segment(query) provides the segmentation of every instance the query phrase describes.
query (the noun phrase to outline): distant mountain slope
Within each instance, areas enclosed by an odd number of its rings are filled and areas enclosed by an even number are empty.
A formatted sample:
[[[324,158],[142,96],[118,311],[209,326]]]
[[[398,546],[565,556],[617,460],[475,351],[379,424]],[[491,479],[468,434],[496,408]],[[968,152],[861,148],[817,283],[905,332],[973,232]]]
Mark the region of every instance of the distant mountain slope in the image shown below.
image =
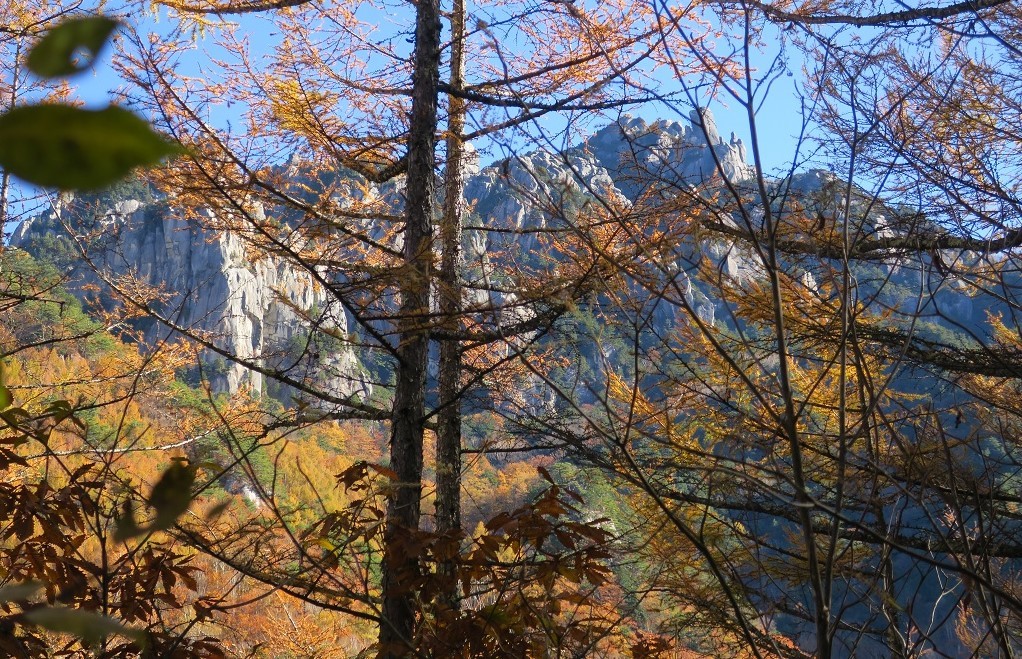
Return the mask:
[[[209,231],[176,215],[171,205],[139,185],[127,185],[100,195],[64,198],[47,213],[25,221],[13,235],[12,244],[41,259],[53,261],[70,273],[70,289],[85,298],[99,296],[108,307],[115,297],[103,280],[130,276],[165,293],[157,308],[165,318],[204,335],[221,350],[250,362],[280,368],[297,379],[311,379],[322,390],[335,397],[367,396],[370,389],[356,351],[349,346],[327,351],[306,350],[301,344],[309,335],[307,324],[295,310],[316,310],[327,317],[333,335],[346,336],[350,321],[331,296],[306,276],[273,259],[253,260],[239,236]],[[710,148],[700,129],[673,122],[647,123],[627,116],[602,130],[569,154],[532,153],[482,170],[470,178],[466,192],[477,216],[485,217],[487,225],[513,228],[541,226],[544,214],[530,207],[527,191],[554,194],[556,180],[584,196],[590,191],[613,190],[615,194],[633,197],[641,192],[639,165],[696,183],[715,170],[714,152],[728,173],[740,179],[751,174],[740,139],[724,144],[707,112]],[[265,377],[211,353],[204,374],[217,390],[232,392],[244,385],[265,389]],[[477,258],[498,246],[469,231],[466,239]],[[145,326],[147,339],[154,342],[168,333],[151,322]],[[530,249],[528,236],[511,238],[523,252]],[[73,239],[70,233],[99,235],[87,244]],[[382,192],[398,200],[390,185]],[[82,247],[87,251],[88,264],[79,257]],[[297,357],[315,351],[316,359]]]
[[[167,200],[157,198],[145,187],[128,185],[102,194],[61,200],[47,213],[24,222],[13,235],[12,244],[65,269],[71,277],[70,289],[83,297],[97,297],[107,307],[116,299],[104,281],[128,276],[165,294],[154,307],[163,317],[204,336],[220,350],[252,365],[278,370],[334,398],[368,398],[374,385],[387,384],[371,367],[373,358],[355,345],[360,326],[338,300],[307,274],[274,257],[254,259],[245,241],[235,234],[206,230],[197,222],[183,220]],[[509,158],[471,173],[464,191],[471,213],[464,239],[469,300],[481,307],[506,304],[509,293],[497,291],[487,279],[497,258],[543,273],[551,268],[548,247],[538,242],[544,228],[558,228],[609,203],[621,209],[698,189],[721,189],[725,182],[740,192],[754,175],[743,142],[733,134],[727,142],[720,135],[710,112],[692,111],[689,125],[667,121],[648,122],[626,115],[562,154],[539,150]],[[982,335],[987,309],[956,289],[954,280],[939,284],[940,272],[922,273],[927,264],[893,257],[858,266],[862,298],[879,295],[890,308],[905,307],[905,319],[922,337],[956,331],[948,317]],[[756,254],[742,243],[723,237],[682,246],[676,268],[693,306],[705,322],[735,323],[710,287],[688,278],[698,260],[707,259],[734,281],[755,280],[763,270]],[[234,392],[243,384],[274,393],[287,402],[295,391],[266,384],[264,375],[209,351],[203,374],[218,391]],[[809,208],[838,189],[834,175],[816,170],[775,183],[777,192],[797,197]],[[855,228],[877,236],[894,234],[898,229],[874,204]],[[396,213],[400,212],[400,181],[372,187],[352,174],[352,180],[379,197]],[[150,342],[167,336],[167,330],[152,322],[143,327]],[[718,220],[733,227],[747,221],[722,208]],[[328,335],[330,347],[315,345],[313,324]],[[289,163],[286,174],[301,181],[301,164]],[[660,323],[673,323],[666,308],[657,311]],[[819,274],[807,270],[798,274],[811,284]],[[949,263],[970,256],[952,253],[943,259]],[[67,232],[91,236],[87,243],[73,238]],[[380,227],[368,226],[369,234],[380,235]],[[85,248],[89,262],[81,261],[79,251]],[[319,180],[307,186],[327,185]]]
[[[832,499],[854,520],[835,526],[834,537],[848,527],[849,572],[834,577],[845,619],[864,626],[838,630],[846,645],[884,654],[883,615],[897,616],[914,605],[933,610],[933,644],[954,649],[957,582],[943,587],[940,562],[955,559],[948,549],[885,553],[898,543],[954,537],[944,521],[944,486],[929,474],[918,475],[914,452],[928,437],[911,419],[931,415],[962,436],[953,453],[927,447],[925,469],[945,459],[969,479],[1001,485],[1018,463],[1005,442],[961,410],[976,402],[962,384],[940,377],[911,350],[958,351],[967,357],[994,345],[989,315],[1008,314],[1019,274],[999,271],[993,258],[962,250],[883,249],[846,263],[835,250],[844,235],[874,243],[940,231],[923,217],[883,202],[819,169],[754,186],[743,143],[733,136],[725,143],[706,112],[692,115],[692,125],[624,118],[563,153],[541,149],[495,162],[470,176],[464,193],[471,209],[464,238],[468,307],[486,330],[540,317],[543,301],[576,256],[583,269],[609,263],[613,272],[589,288],[569,289],[554,330],[536,339],[550,372],[522,369],[493,398],[493,408],[510,425],[525,419],[516,438],[553,437],[572,446],[564,458],[616,470],[615,452],[640,435],[630,459],[645,463],[678,505],[707,510],[733,550],[746,541],[757,553],[755,562],[736,564],[731,578],[763,621],[810,649],[809,592],[789,550],[803,527],[792,507],[797,492],[778,397],[778,335],[788,334],[792,368],[804,370],[805,382],[791,386],[799,402],[797,441],[819,441],[810,458],[824,465],[805,488],[826,505]],[[386,391],[388,366],[368,344],[395,305],[394,291],[371,280],[407,274],[399,268],[341,261],[301,271],[279,257],[254,258],[244,238],[183,220],[168,202],[136,189],[97,198],[67,199],[20,227],[12,243],[65,269],[78,296],[116,304],[107,281],[165,292],[155,308],[163,318],[209,341],[202,372],[220,392],[248,385],[290,403],[295,390],[272,384],[248,365],[275,371],[337,399],[366,400]],[[835,392],[861,377],[826,375],[847,336],[838,309],[855,307],[855,347],[877,353],[857,356],[878,388],[868,403],[846,402],[839,412],[858,415],[881,439],[845,433],[853,424],[836,418]],[[377,200],[390,217],[362,219],[357,231],[395,252],[400,239],[400,181],[378,187],[338,174],[341,183]],[[311,195],[338,183],[303,179],[299,162],[286,173]],[[361,318],[329,285],[358,297],[360,283],[370,284]],[[770,297],[765,260],[775,256],[783,302]],[[296,243],[304,238],[287,215],[268,225]],[[166,327],[151,321],[141,324],[148,342],[170,335]],[[882,561],[892,573],[883,592],[871,581]],[[790,243],[774,255],[761,248],[771,240]],[[953,271],[977,276],[982,285],[973,288]],[[841,478],[825,473],[836,458],[841,461]],[[835,436],[852,459],[830,451]],[[766,237],[766,211],[774,214],[773,237]],[[1018,514],[1012,513],[1004,527],[1014,532]],[[521,290],[528,285],[541,292],[532,299]],[[357,270],[362,282],[343,279]],[[875,640],[860,644],[860,632]]]

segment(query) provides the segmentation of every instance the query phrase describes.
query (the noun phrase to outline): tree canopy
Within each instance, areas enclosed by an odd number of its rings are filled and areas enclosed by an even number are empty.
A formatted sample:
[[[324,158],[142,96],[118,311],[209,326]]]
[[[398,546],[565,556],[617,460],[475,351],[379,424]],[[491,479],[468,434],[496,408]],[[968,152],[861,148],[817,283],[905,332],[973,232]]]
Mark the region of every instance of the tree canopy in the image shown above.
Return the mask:
[[[1013,656],[1020,651],[1019,401],[1022,347],[1019,328],[1019,9],[1002,0],[946,4],[707,2],[350,3],[177,0],[92,6],[19,0],[0,12],[0,230],[11,225],[15,176],[39,187],[50,203],[0,250],[0,626],[0,647],[14,656],[560,656]],[[71,85],[112,37],[120,103],[104,109],[75,107]],[[770,134],[793,124],[790,140]]]

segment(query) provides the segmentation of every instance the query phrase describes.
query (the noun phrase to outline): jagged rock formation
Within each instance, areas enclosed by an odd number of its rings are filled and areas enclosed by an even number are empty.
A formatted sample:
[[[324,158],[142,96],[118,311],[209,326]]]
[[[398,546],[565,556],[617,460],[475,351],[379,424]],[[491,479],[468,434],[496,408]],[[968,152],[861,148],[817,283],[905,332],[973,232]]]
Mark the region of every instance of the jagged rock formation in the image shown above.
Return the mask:
[[[108,307],[117,301],[105,286],[128,276],[163,291],[161,299],[153,305],[167,321],[202,336],[228,354],[250,363],[282,371],[335,397],[369,395],[357,357],[350,346],[341,345],[310,358],[306,344],[310,331],[298,311],[317,309],[337,336],[346,334],[347,328],[344,313],[331,313],[331,299],[307,274],[296,271],[283,262],[270,259],[252,260],[241,238],[228,233],[212,233],[175,215],[163,203],[130,199],[117,202],[106,213],[86,219],[99,224],[88,228],[99,240],[91,239],[87,248],[88,264],[78,260],[66,246],[70,241],[63,220],[80,227],[84,218],[69,218],[74,203],[65,197],[50,213],[24,222],[13,235],[12,244],[39,256],[66,261],[71,291],[87,299],[100,290],[100,303]],[[201,370],[216,391],[234,392],[246,385],[259,392],[267,387],[264,375],[209,351]],[[148,343],[173,335],[160,323],[148,322],[142,328]]]
[[[747,163],[745,146],[734,133],[728,144],[720,137],[710,110],[692,110],[690,126],[674,121],[649,122],[626,114],[576,147],[557,154],[542,150],[510,158],[483,169],[469,180],[464,194],[475,214],[489,226],[529,231],[486,234],[466,232],[470,243],[466,253],[476,272],[486,272],[488,255],[496,251],[521,262],[537,253],[538,230],[584,215],[604,204],[625,209],[660,187],[680,188],[722,183],[721,174],[737,186],[754,177],[754,168]],[[690,302],[704,321],[714,323],[714,303],[689,282],[684,286],[690,295]],[[727,260],[733,270],[750,271],[753,267],[745,256],[723,244],[720,252],[710,257]],[[678,277],[687,279],[684,269],[679,266]]]
[[[690,111],[691,126],[674,121],[659,121],[649,124],[641,119],[624,115],[620,121],[601,130],[587,141],[584,148],[606,169],[620,173],[615,177],[621,190],[633,200],[649,186],[651,181],[669,181],[677,185],[685,184],[696,185],[722,175],[732,182],[746,181],[754,175],[754,170],[747,162],[746,150],[742,141],[733,132],[727,144],[719,135],[712,113],[706,109]]]
[[[342,340],[353,323],[310,278],[271,258],[252,262],[239,236],[210,233],[175,216],[163,203],[133,199],[110,205],[98,218],[107,241],[88,245],[94,266],[113,277],[130,274],[169,293],[160,310],[168,320],[205,334],[224,352],[286,373],[339,397],[368,396],[362,363],[370,360]],[[496,256],[539,271],[550,258],[535,231],[574,219],[604,203],[624,210],[646,202],[661,186],[671,192],[727,182],[737,189],[753,175],[742,142],[734,136],[725,143],[708,111],[693,112],[690,125],[625,117],[566,152],[538,151],[513,157],[479,170],[469,178],[465,192],[478,228],[465,231],[467,282],[480,284],[467,301],[511,321],[528,319],[529,306],[510,307],[516,293],[486,285]],[[956,342],[962,328],[983,339],[983,315],[998,306],[963,294],[964,284],[942,273],[934,261],[969,263],[979,256],[964,252],[886,256],[853,265],[857,300],[871,300],[886,311],[885,323],[910,325],[914,336]],[[701,322],[733,329],[740,323],[734,301],[726,301],[700,278],[696,265],[702,257],[717,267],[709,269],[737,287],[763,277],[764,269],[758,256],[739,241],[717,234],[676,247],[662,270]],[[606,367],[628,369],[627,347],[617,352],[609,321],[595,328],[605,340],[584,334],[584,327],[564,342],[576,341],[562,379],[579,385],[570,393],[584,399],[588,382],[605,380],[595,373]],[[813,170],[770,185],[794,191],[809,212],[831,213],[824,219],[836,227],[848,188],[827,172]],[[43,257],[60,258],[66,199],[49,214],[22,225],[13,242]],[[920,228],[899,225],[907,219],[871,200],[851,210],[862,236],[895,237]],[[216,389],[233,392],[246,383],[256,389],[269,388],[262,375],[211,354],[204,369]],[[688,346],[671,344],[670,323],[686,321],[674,306],[655,300],[650,303],[653,331],[637,338],[656,341],[683,355]],[[824,290],[833,273],[827,259],[814,259],[814,265],[785,264],[786,271],[808,291]],[[741,519],[746,528],[783,546],[788,530],[767,515],[751,514]],[[913,396],[942,397],[930,380],[905,371],[889,384]],[[756,231],[765,211],[752,205],[741,217],[722,207],[717,220],[729,228]],[[538,409],[555,413],[556,396],[539,382],[525,382],[520,388]],[[314,310],[317,319],[326,319],[336,340],[320,350],[300,310]],[[906,592],[921,592],[927,574],[907,559],[898,562]],[[80,277],[76,290],[88,296],[88,285],[101,282],[92,269],[74,261],[73,249],[67,269]],[[805,627],[795,617],[778,615],[777,619],[795,639]],[[395,203],[401,198],[394,183],[373,192]],[[150,341],[166,335],[166,328],[154,323],[145,330]],[[764,340],[760,364],[769,369],[771,342]],[[763,592],[785,596],[770,583],[754,584]],[[945,595],[926,593],[920,599],[940,603]],[[284,399],[287,391],[270,391]]]
[[[106,204],[94,203],[89,213],[75,213],[75,201],[65,198],[48,214],[23,223],[11,242],[43,258],[64,259],[73,279],[72,288],[85,295],[104,279],[129,275],[168,294],[158,307],[165,319],[203,335],[225,353],[249,363],[276,369],[336,397],[369,395],[360,355],[349,344],[332,340],[328,350],[310,345],[310,331],[300,312],[314,310],[334,337],[346,337],[350,323],[340,306],[308,276],[271,257],[252,261],[242,238],[228,233],[213,233],[176,215],[163,200],[122,197]],[[648,122],[625,114],[576,147],[560,153],[541,150],[507,159],[485,168],[472,167],[465,194],[475,217],[487,226],[509,230],[542,228],[588,212],[601,203],[627,208],[665,184],[675,189],[726,180],[737,186],[754,175],[741,140],[734,135],[725,143],[709,110],[693,110],[689,125],[671,121]],[[492,254],[523,263],[537,254],[536,233],[468,231],[464,232],[468,283],[484,283]],[[263,375],[210,351],[202,371],[216,390],[233,392],[244,386],[272,391]],[[722,264],[723,271],[736,278],[756,277],[761,270],[755,258],[725,241],[703,247],[706,256]],[[675,269],[689,302],[704,322],[716,322],[716,302],[689,279],[681,262]],[[79,262],[64,228],[104,237],[87,244],[91,265]],[[479,307],[505,305],[509,300],[481,287],[467,296]],[[152,322],[145,328],[147,341],[167,336],[167,328]],[[398,204],[400,195],[392,182],[378,191],[380,198]],[[301,165],[291,161],[288,171],[300,178]],[[270,392],[288,399],[293,391]],[[666,308],[661,321],[670,324]],[[82,227],[91,220],[100,226]],[[110,305],[114,295],[101,301]]]
[[[278,370],[335,398],[368,397],[370,390],[362,363],[372,361],[344,341],[352,324],[338,303],[307,275],[274,258],[252,259],[242,238],[228,233],[213,233],[176,215],[166,202],[135,192],[94,202],[82,213],[82,200],[61,199],[49,214],[24,222],[11,243],[46,259],[61,261],[72,276],[72,289],[87,297],[107,279],[130,275],[167,293],[158,308],[165,319],[204,336],[225,353],[242,359],[241,364],[208,351],[202,373],[218,391],[234,392],[244,385],[289,400],[296,392],[277,388],[244,363]],[[734,136],[725,143],[708,110],[693,110],[689,125],[671,121],[649,122],[625,115],[577,146],[560,153],[540,150],[506,159],[481,169],[473,163],[465,192],[473,217],[468,223],[500,228],[504,231],[467,230],[464,235],[468,305],[498,309],[514,301],[513,294],[498,294],[486,283],[494,254],[528,268],[540,255],[549,262],[536,230],[584,216],[604,203],[624,210],[665,188],[669,192],[728,182],[739,188],[754,175],[741,140]],[[725,322],[721,301],[687,274],[699,251],[735,283],[762,277],[762,265],[752,251],[724,238],[684,247],[693,251],[668,266],[691,307],[705,323]],[[977,322],[982,313],[968,296],[958,294],[952,279],[930,301],[932,315]],[[911,297],[896,288],[918,285],[919,270],[893,261],[881,265],[875,280],[884,281],[892,296]],[[826,198],[837,177],[827,172],[813,171],[796,175],[786,183],[804,197]],[[866,229],[881,238],[905,230],[877,211]],[[91,235],[87,247],[91,264],[82,263],[65,227]],[[331,345],[319,346],[302,313],[314,311]],[[390,183],[375,192],[393,206],[401,202],[397,183]],[[166,327],[152,322],[143,328],[149,342],[169,336]],[[675,311],[657,308],[657,323],[669,327]],[[520,321],[530,310],[521,306],[506,311]],[[288,171],[300,178],[301,165],[291,162]],[[753,208],[745,220],[755,223],[761,212]],[[801,276],[812,288],[815,275],[808,271]],[[736,227],[735,220],[723,212],[720,220]],[[106,295],[101,302],[108,307],[116,296]],[[950,254],[947,262],[964,256]]]

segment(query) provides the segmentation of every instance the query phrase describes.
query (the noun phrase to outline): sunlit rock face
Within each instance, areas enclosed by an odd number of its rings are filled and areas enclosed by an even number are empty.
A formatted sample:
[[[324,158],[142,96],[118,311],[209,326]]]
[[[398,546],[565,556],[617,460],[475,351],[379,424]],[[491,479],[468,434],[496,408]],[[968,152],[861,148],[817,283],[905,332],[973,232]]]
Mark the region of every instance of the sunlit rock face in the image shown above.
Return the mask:
[[[617,121],[604,127],[577,146],[558,153],[543,149],[511,157],[485,168],[468,180],[465,196],[478,214],[515,228],[543,222],[544,206],[555,208],[573,195],[596,200],[602,197],[611,203],[634,202],[654,189],[674,189],[726,181],[738,184],[753,178],[754,170],[746,161],[745,145],[733,132],[728,143],[720,137],[711,113],[704,109],[692,112],[692,124],[669,121],[649,122],[626,114]]]
[[[73,278],[72,289],[85,297],[99,297],[102,306],[111,307],[117,297],[107,283],[128,276],[163,292],[154,307],[164,319],[200,335],[213,347],[204,353],[201,375],[218,391],[234,392],[245,386],[288,400],[297,392],[271,383],[258,369],[277,371],[335,397],[368,396],[367,357],[344,340],[331,340],[329,346],[315,346],[307,317],[315,316],[334,338],[360,331],[336,300],[311,275],[275,258],[254,258],[242,236],[202,228],[207,222],[183,219],[166,200],[130,192],[93,201],[83,213],[83,199],[61,198],[47,214],[22,223],[12,243],[46,259],[61,261]],[[559,259],[572,258],[544,241],[543,228],[563,228],[609,208],[626,209],[704,186],[741,185],[753,176],[741,139],[723,139],[709,110],[693,110],[688,121],[647,121],[626,114],[568,150],[535,149],[481,168],[476,153],[470,150],[465,195],[470,214],[467,225],[502,229],[496,232],[469,229],[464,232],[466,303],[469,307],[499,309],[516,301],[491,287],[496,262],[513,264],[523,273],[556,278]],[[676,262],[665,264],[665,276],[676,277],[688,303],[703,322],[718,322],[717,301],[688,274],[699,249],[738,281],[762,274],[757,258],[725,240],[684,251]],[[352,175],[348,186],[343,174],[328,182],[332,190],[370,190],[395,213],[401,213],[401,179],[376,188]],[[151,343],[175,336],[165,323],[143,322],[144,339]],[[303,161],[296,157],[286,164],[285,175],[303,181]],[[530,308],[518,305],[493,322],[529,316]],[[385,228],[370,223],[360,229],[379,240]],[[666,306],[656,312],[662,325],[675,322]],[[74,234],[89,235],[88,240],[74,240]],[[77,253],[84,247],[88,263]],[[278,218],[285,225],[294,218]],[[208,224],[219,224],[210,214]]]
[[[47,214],[21,224],[12,242],[38,256],[62,263],[72,277],[72,290],[109,308],[118,298],[108,283],[130,277],[162,292],[153,307],[168,322],[202,336],[212,347],[204,353],[201,375],[218,391],[234,392],[245,386],[288,400],[297,392],[273,384],[259,369],[278,371],[333,397],[368,396],[367,357],[343,339],[359,329],[314,277],[277,258],[254,258],[242,236],[203,229],[206,222],[183,219],[168,201],[134,191],[91,201],[84,213],[83,199],[61,198]],[[647,121],[626,114],[568,150],[538,149],[480,168],[472,151],[465,194],[471,212],[467,225],[500,228],[500,232],[465,230],[464,237],[466,304],[497,309],[514,301],[490,287],[495,261],[556,277],[558,258],[570,258],[543,241],[541,229],[561,227],[610,207],[621,209],[703,185],[740,184],[754,176],[740,139],[723,140],[708,110],[693,110],[689,122]],[[717,322],[716,301],[688,275],[692,257],[665,266],[667,274],[678,279],[688,302],[703,322]],[[739,279],[758,276],[759,264],[749,255],[724,242],[701,247],[704,256],[722,262],[726,272]],[[397,214],[401,209],[400,179],[373,190]],[[140,325],[146,341],[152,343],[175,336],[166,324],[148,321]],[[309,315],[332,337],[327,347],[310,340]],[[297,157],[287,164],[287,175],[302,180],[302,163]],[[530,309],[518,306],[510,312],[517,318],[528,316]],[[660,322],[673,323],[666,308],[657,312]],[[352,190],[370,189],[352,174]],[[378,237],[384,229],[365,225],[364,232]],[[343,174],[330,189],[346,189]],[[86,249],[87,262],[80,258],[79,249]]]
[[[650,124],[641,119],[625,115],[617,122],[606,127],[587,140],[584,147],[604,168],[615,173],[614,177],[619,187],[629,198],[634,199],[651,188],[661,186],[701,185],[718,179],[740,184],[754,176],[754,170],[746,161],[746,151],[743,142],[733,133],[727,142],[720,136],[712,114],[707,108],[691,111],[689,124],[672,121],[656,121]]]
[[[253,259],[241,237],[228,233],[207,231],[197,222],[182,219],[161,202],[129,199],[116,202],[108,211],[86,217],[74,212],[73,203],[57,203],[50,213],[22,223],[11,242],[42,258],[51,258],[68,271],[71,291],[108,309],[120,301],[116,290],[140,284],[155,288],[150,306],[167,322],[205,339],[214,348],[206,351],[199,370],[215,391],[234,393],[244,386],[261,393],[268,384],[256,367],[282,371],[294,379],[307,382],[331,396],[346,397],[363,393],[364,381],[354,350],[342,344],[320,354],[308,348],[308,324],[298,312],[314,310],[325,325],[342,337],[348,330],[345,316],[311,276],[276,258]],[[166,324],[151,321],[140,324],[146,342],[153,345],[176,335]],[[70,243],[77,242],[85,248],[85,259],[64,248],[78,249]],[[88,240],[75,241],[74,231],[88,232]],[[221,357],[218,351],[239,357],[239,362]]]

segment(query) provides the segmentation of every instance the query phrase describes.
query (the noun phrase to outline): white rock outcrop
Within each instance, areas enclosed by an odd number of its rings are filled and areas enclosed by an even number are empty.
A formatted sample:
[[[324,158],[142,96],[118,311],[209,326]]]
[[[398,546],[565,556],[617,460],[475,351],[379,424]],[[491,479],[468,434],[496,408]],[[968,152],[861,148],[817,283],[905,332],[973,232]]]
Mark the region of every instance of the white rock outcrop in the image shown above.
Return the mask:
[[[88,260],[68,264],[70,289],[85,298],[99,296],[102,306],[117,304],[117,297],[106,284],[128,275],[163,292],[155,307],[170,324],[202,337],[236,360],[226,359],[213,350],[206,351],[201,369],[215,390],[232,393],[247,385],[257,392],[266,391],[267,377],[247,365],[278,370],[333,397],[344,398],[369,393],[354,349],[335,340],[327,354],[320,354],[308,343],[309,327],[302,314],[314,314],[332,335],[343,337],[348,332],[346,317],[339,305],[309,274],[280,259],[266,258],[253,260],[242,238],[231,233],[206,231],[198,222],[183,220],[158,202],[145,203],[126,199],[95,219],[88,243]],[[64,235],[75,226],[61,222],[62,207],[55,207],[49,214],[21,223],[11,243],[39,253],[38,238]],[[166,324],[150,323],[143,326],[147,342],[153,343],[175,334]],[[294,394],[283,387],[278,393],[286,397]]]

